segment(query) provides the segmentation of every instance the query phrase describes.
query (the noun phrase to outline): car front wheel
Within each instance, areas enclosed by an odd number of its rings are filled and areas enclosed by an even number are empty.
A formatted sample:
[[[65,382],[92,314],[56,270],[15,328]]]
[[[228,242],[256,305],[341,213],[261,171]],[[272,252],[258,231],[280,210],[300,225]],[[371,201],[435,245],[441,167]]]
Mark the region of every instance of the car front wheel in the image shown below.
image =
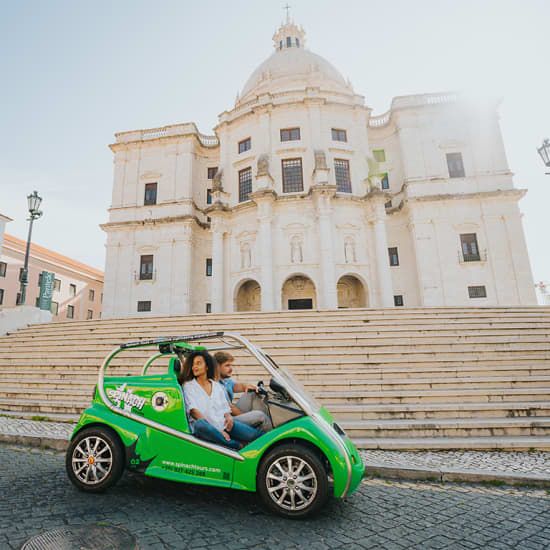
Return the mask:
[[[68,447],[66,455],[66,468],[69,479],[78,488],[87,492],[101,492],[112,486],[119,480],[124,468],[124,451],[120,442],[111,430],[101,427],[91,427],[83,430],[77,434]]]
[[[302,518],[315,513],[323,506],[327,499],[329,491],[328,474],[321,460],[315,452],[304,446],[297,444],[277,447],[268,453],[263,460],[258,471],[258,477],[257,481],[258,491],[264,503],[271,511],[288,518]]]

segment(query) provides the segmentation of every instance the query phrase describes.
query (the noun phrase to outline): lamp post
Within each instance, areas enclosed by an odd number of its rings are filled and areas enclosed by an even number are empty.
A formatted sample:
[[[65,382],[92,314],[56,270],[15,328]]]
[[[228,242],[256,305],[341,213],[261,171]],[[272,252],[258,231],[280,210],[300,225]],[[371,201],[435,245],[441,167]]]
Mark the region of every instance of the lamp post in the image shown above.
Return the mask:
[[[28,208],[30,216],[28,220],[30,222],[25,254],[24,265],[20,280],[20,296],[19,305],[24,305],[26,300],[26,288],[28,284],[28,265],[32,232],[33,224],[34,220],[42,216],[42,211],[38,210],[43,199],[38,194],[36,190],[33,193],[27,196]]]
[[[536,148],[543,161],[546,167],[550,167],[550,141],[547,137],[543,142],[540,148]],[[548,172],[547,175],[549,175]]]

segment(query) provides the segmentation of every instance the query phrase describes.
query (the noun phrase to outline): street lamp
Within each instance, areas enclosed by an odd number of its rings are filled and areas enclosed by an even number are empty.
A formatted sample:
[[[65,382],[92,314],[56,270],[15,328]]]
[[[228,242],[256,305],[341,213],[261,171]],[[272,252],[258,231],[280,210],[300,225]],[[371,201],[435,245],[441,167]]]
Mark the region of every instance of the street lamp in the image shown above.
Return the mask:
[[[30,216],[28,220],[30,222],[25,255],[23,271],[22,271],[20,279],[20,294],[19,305],[24,305],[26,298],[26,288],[28,284],[28,265],[33,224],[34,220],[42,216],[43,213],[39,209],[42,199],[38,194],[36,190],[33,193],[27,196],[28,208]]]
[[[541,148],[537,148],[537,150],[543,161],[546,167],[550,167],[550,141],[548,138],[543,141]]]

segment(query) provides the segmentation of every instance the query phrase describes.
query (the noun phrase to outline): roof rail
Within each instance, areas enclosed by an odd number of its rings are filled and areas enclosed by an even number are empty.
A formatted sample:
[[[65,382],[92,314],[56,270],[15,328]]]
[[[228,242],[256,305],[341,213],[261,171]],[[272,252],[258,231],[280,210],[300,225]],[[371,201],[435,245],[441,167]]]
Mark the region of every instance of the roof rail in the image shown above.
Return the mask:
[[[223,331],[202,333],[188,335],[160,337],[158,338],[131,342],[120,344],[119,349],[125,349],[134,347],[147,346],[166,343],[172,343],[184,341],[185,342],[210,339],[223,337],[224,333]]]

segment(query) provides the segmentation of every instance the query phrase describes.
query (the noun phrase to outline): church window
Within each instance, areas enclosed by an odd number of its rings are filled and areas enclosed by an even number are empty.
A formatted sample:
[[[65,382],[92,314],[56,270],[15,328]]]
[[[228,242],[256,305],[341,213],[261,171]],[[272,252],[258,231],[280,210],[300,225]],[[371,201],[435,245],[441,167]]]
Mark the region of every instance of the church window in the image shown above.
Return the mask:
[[[140,312],[150,312],[151,310],[151,301],[138,301],[137,304],[137,311]]]
[[[141,255],[140,260],[140,280],[153,280],[153,255]]]
[[[486,291],[486,287],[484,286],[469,286],[468,288],[469,298],[486,298],[487,296]]]
[[[388,248],[390,266],[399,266],[399,264],[398,247],[392,247]]]
[[[388,175],[389,174],[385,173],[383,174],[382,175],[381,182],[381,186],[382,190],[387,190],[390,188],[389,184],[389,180]]]
[[[214,179],[218,169],[217,167],[208,167],[207,170],[207,179],[212,180],[210,179]]]
[[[58,315],[59,307],[59,303],[54,301],[51,302],[50,310],[53,316],[54,315]]]
[[[450,178],[465,177],[465,173],[463,164],[462,153],[447,153],[446,156],[448,169]]]
[[[89,320],[93,319],[93,310],[89,309],[87,311],[87,320]]]
[[[93,289],[89,289],[89,301],[92,301],[92,303],[95,299],[95,291]]]
[[[157,202],[157,183],[149,183],[145,185],[144,205],[155,205]]]
[[[211,203],[212,205],[212,189],[208,188],[207,190],[206,203],[210,205]]]
[[[240,170],[238,174],[239,178],[239,202],[249,201],[252,190],[252,171],[251,166],[242,170]]]
[[[349,161],[345,159],[335,159],[334,162],[335,174],[337,190],[339,192],[352,193],[349,164]]]
[[[69,287],[69,293],[71,297],[77,296],[76,295],[76,290],[77,292],[76,285],[74,284],[70,284]]]
[[[0,305],[4,304],[3,303],[4,295],[4,289],[0,289]]]
[[[394,306],[398,307],[404,305],[403,296],[404,295],[394,295]]]
[[[290,141],[296,141],[301,139],[300,133],[300,129],[301,128],[298,127],[294,128],[280,129],[280,138],[281,142]]]
[[[0,277],[6,277],[7,263],[5,262],[0,262]]]
[[[206,313],[211,313],[211,303],[206,303]]]
[[[67,308],[66,314],[67,318],[73,319],[74,317],[74,306],[72,305],[68,305]]]
[[[477,237],[475,233],[471,233],[467,234],[460,234],[461,247],[463,256],[463,260],[466,262],[473,261],[480,261],[479,246],[478,248]]]
[[[332,134],[332,140],[335,141],[347,142],[347,134],[346,130],[332,128],[331,132]]]
[[[212,258],[207,258],[206,261],[206,276],[212,276]]]
[[[283,191],[285,193],[299,192],[303,191],[303,183],[302,160],[301,158],[296,158],[292,159],[282,159]]]
[[[286,45],[287,47],[291,47],[291,37],[286,37]]]
[[[251,149],[251,139],[250,137],[243,140],[238,143],[238,150],[239,154],[249,150]]]
[[[373,154],[374,158],[377,162],[384,162],[386,161],[385,150],[383,149],[375,149],[377,150],[373,150]]]

